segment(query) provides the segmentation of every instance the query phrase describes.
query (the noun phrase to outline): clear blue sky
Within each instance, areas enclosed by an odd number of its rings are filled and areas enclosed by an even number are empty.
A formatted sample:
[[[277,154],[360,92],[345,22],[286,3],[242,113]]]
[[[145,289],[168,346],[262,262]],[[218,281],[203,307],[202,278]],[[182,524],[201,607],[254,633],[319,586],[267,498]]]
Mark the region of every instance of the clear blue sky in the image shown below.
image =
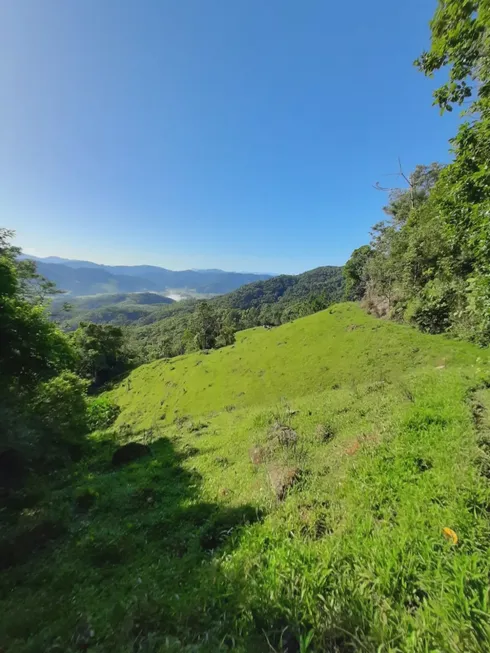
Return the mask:
[[[81,258],[115,264],[151,263],[175,269],[200,267],[297,273],[320,265],[344,263],[352,249],[368,241],[370,226],[381,218],[385,197],[371,187],[376,180],[393,184],[393,179],[382,175],[396,171],[399,155],[407,171],[416,164],[448,159],[448,138],[455,133],[457,117],[440,117],[430,97],[435,83],[413,69],[412,61],[429,43],[429,22],[436,0],[353,0],[344,3],[325,0],[2,0],[0,7],[0,224],[17,230],[19,243],[30,253]]]

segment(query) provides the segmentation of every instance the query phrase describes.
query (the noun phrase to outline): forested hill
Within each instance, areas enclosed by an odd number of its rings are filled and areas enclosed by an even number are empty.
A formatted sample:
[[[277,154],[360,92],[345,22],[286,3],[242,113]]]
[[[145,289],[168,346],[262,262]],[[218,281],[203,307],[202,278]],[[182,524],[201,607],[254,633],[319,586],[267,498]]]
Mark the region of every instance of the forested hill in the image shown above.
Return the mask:
[[[341,267],[325,266],[297,275],[284,275],[246,285],[229,294],[214,298],[206,302],[187,301],[156,309],[139,320],[128,332],[136,352],[145,361],[181,354],[199,348],[209,348],[231,344],[234,340],[234,332],[260,325],[275,326],[321,310],[342,299],[344,292],[344,281]],[[206,344],[202,345],[201,336]],[[196,345],[196,338],[201,344]]]
[[[57,296],[51,306],[51,319],[64,325],[65,330],[70,330],[75,327],[81,322],[92,322],[98,324],[109,324],[124,326],[132,323],[146,316],[163,305],[167,306],[174,303],[174,299],[152,292],[141,292],[139,293],[124,293],[95,295],[84,297],[76,297],[67,302],[67,297],[63,294]]]
[[[214,300],[216,304],[224,307],[244,310],[252,308],[259,308],[278,302],[291,302],[304,300],[312,295],[328,296],[332,300],[340,299],[343,286],[342,268],[335,266],[323,266],[299,275],[282,275],[264,281],[260,281],[243,286],[235,291]]]

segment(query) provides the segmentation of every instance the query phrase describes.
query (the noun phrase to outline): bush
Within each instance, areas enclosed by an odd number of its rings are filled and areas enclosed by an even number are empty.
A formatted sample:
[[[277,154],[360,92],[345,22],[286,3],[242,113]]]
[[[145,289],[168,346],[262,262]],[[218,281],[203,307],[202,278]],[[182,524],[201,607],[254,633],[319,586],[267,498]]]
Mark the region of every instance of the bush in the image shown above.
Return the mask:
[[[451,310],[455,302],[454,293],[451,287],[447,284],[435,281],[430,281],[426,286],[419,296],[410,301],[404,315],[406,320],[414,323],[423,331],[434,334],[446,331],[451,327]]]
[[[63,373],[47,382],[39,384],[32,403],[32,411],[44,445],[78,444],[83,436],[88,432],[86,391],[88,383],[69,371]]]
[[[107,429],[117,418],[120,412],[120,407],[104,397],[98,397],[89,402],[87,410],[87,423],[90,431]]]

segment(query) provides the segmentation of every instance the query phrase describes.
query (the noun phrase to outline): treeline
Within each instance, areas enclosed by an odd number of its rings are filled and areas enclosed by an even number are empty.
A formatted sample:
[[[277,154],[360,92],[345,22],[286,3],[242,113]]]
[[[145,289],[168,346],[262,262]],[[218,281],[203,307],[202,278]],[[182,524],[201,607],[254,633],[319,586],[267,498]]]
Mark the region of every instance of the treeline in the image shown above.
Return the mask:
[[[449,69],[449,80],[435,92],[435,101],[443,112],[452,110],[453,106],[465,104],[467,117],[452,142],[453,162],[445,167],[437,164],[417,167],[406,179],[406,188],[391,190],[386,211],[388,218],[373,227],[371,243],[355,250],[344,269],[347,299],[362,299],[371,312],[414,324],[424,331],[434,333],[446,332],[485,345],[490,343],[490,84],[490,50],[488,46],[489,4],[481,0],[469,1],[449,0],[439,5],[432,23],[432,48],[417,60],[416,65],[428,76],[444,67]]]
[[[12,232],[0,228],[0,490],[0,494],[16,484],[29,466],[53,469],[58,465],[80,455],[85,435],[91,430],[107,425],[116,415],[116,409],[104,400],[90,398],[92,394],[105,383],[130,367],[132,363],[121,329],[108,325],[83,324],[72,334],[63,333],[56,324],[48,319],[45,303],[46,297],[55,291],[53,285],[37,275],[34,262],[19,260],[20,250],[10,244]]]

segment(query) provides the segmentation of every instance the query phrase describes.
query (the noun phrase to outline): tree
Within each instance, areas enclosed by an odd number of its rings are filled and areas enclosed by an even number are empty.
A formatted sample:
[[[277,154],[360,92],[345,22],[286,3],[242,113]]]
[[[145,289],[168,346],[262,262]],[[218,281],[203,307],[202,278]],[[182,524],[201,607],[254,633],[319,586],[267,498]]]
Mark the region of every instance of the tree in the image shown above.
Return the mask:
[[[424,330],[434,333],[447,331],[482,344],[490,344],[490,168],[488,164],[490,147],[490,0],[440,0],[431,24],[432,36],[431,49],[421,55],[415,64],[429,77],[438,70],[447,69],[449,78],[435,92],[435,101],[443,112],[452,110],[454,105],[467,105],[467,121],[460,126],[457,136],[451,140],[454,156],[453,162],[444,168],[437,164],[419,166],[407,177],[400,168],[400,175],[407,182],[408,188],[391,190],[388,205],[385,209],[388,219],[374,226],[370,245],[372,253],[362,268],[370,298],[383,300],[392,316],[412,322]],[[359,276],[354,257],[346,266],[346,279],[355,289]]]
[[[370,245],[363,245],[354,251],[344,267],[343,272],[345,280],[345,298],[349,301],[356,301],[362,299],[366,291],[367,275],[366,265],[373,253]]]
[[[488,0],[439,0],[437,9],[431,23],[431,49],[424,52],[415,62],[419,69],[429,76],[442,68],[448,69],[448,80],[434,92],[435,103],[439,105],[442,111],[452,111],[454,105],[461,105],[472,97],[471,110],[474,113],[488,109],[488,101],[490,97],[490,51],[489,47],[490,5]]]
[[[0,393],[21,392],[73,365],[73,353],[65,336],[55,325],[49,322],[42,306],[31,303],[24,294],[24,282],[29,281],[27,276],[22,277],[14,258],[18,249],[6,247],[5,240],[1,242],[10,232],[3,230],[0,236]],[[27,275],[26,268],[22,268],[22,275]]]
[[[215,348],[216,340],[220,331],[219,323],[217,317],[208,301],[200,301],[190,326],[190,331],[193,337],[194,344],[197,348],[202,350]]]
[[[22,252],[20,248],[11,244],[11,241],[15,234],[15,231],[0,227],[0,257],[8,261],[15,267],[17,284],[17,292],[18,296],[34,305],[43,304],[47,297],[63,292],[56,288],[56,284],[46,279],[41,275],[37,273],[35,261],[19,258]]]
[[[109,380],[125,371],[129,365],[129,357],[125,349],[124,333],[121,328],[110,325],[102,325],[91,323],[81,323],[79,327],[74,333],[72,337],[77,356],[77,372],[84,378],[89,379],[94,388],[98,388]]]
[[[48,319],[39,294],[30,292],[29,285],[32,278],[37,283],[35,269],[18,261],[19,249],[8,244],[13,232],[1,228],[0,233],[0,418],[1,422],[0,449],[12,448],[31,457],[48,456],[52,450],[84,434],[86,430],[84,423],[85,406],[85,384],[68,370],[73,369],[75,358],[73,350],[66,336]]]
[[[76,445],[88,431],[86,390],[88,383],[71,372],[65,371],[59,375],[38,385],[32,401],[32,411],[37,427],[49,444],[58,447],[66,445]]]

